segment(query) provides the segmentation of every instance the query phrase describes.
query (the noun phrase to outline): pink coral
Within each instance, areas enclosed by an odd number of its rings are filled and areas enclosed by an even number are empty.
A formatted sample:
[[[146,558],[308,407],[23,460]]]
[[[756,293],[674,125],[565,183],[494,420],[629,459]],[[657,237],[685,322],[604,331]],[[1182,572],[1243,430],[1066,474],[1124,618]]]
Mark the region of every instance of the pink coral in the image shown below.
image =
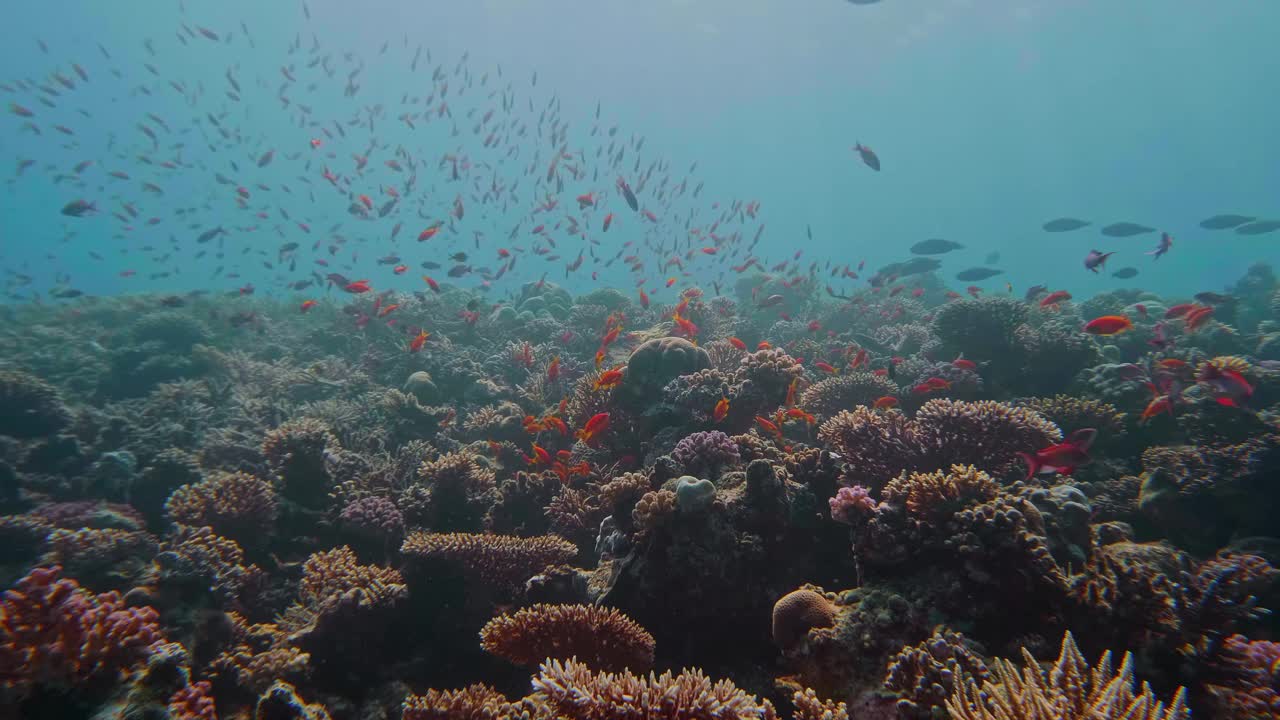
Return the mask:
[[[0,677],[5,678],[0,686],[22,690],[37,685],[80,687],[97,682],[113,682],[139,665],[153,649],[164,642],[158,621],[158,613],[151,607],[126,607],[120,595],[114,591],[94,596],[73,580],[60,578],[61,567],[36,568],[5,593],[0,603]]]

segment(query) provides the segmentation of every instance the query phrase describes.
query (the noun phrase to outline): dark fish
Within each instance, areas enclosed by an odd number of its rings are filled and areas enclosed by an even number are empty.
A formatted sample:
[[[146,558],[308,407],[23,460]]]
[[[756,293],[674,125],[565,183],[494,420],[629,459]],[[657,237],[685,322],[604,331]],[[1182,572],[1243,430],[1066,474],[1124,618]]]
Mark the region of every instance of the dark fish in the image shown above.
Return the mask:
[[[1236,298],[1230,295],[1206,291],[1206,292],[1197,293],[1194,297],[1200,303],[1211,305],[1228,305],[1236,302]]]
[[[1064,232],[1073,231],[1090,225],[1091,222],[1068,217],[1064,217],[1049,221],[1042,225],[1042,229],[1048,232]]]
[[[425,261],[420,264],[422,268],[430,270],[438,269],[443,266],[439,263],[431,261]]]
[[[467,265],[460,264],[455,266],[448,271],[448,276],[456,278],[464,275],[470,272],[472,268]]]
[[[881,163],[876,153],[867,147],[857,143],[853,148],[859,155],[862,162],[873,170],[877,172],[881,170]]]
[[[1047,292],[1047,287],[1043,285],[1034,285],[1026,290],[1024,294],[1024,300],[1030,302],[1036,299],[1041,294]]]
[[[892,278],[898,278],[935,271],[941,267],[941,261],[927,257],[919,257],[902,262],[889,264],[881,267],[869,281],[873,287],[880,287]]]
[[[1199,224],[1201,228],[1213,230],[1228,229],[1254,221],[1254,217],[1231,214],[1221,214],[1213,216],[1202,221]]]
[[[225,232],[221,226],[205,231],[198,236],[196,242],[199,243],[206,243],[221,234]]]
[[[1128,237],[1147,233],[1154,232],[1155,228],[1129,222],[1118,222],[1107,226],[1100,230],[1102,234],[1109,237]]]
[[[638,201],[629,184],[624,180],[619,178],[617,185],[622,193],[629,207],[634,211],[639,211],[639,206]]]
[[[1280,220],[1261,220],[1238,226],[1235,229],[1235,233],[1242,235],[1260,235],[1280,230]]]
[[[458,252],[449,256],[450,260],[461,263],[466,262],[468,257],[467,253],[463,252]]]
[[[50,295],[62,299],[70,299],[83,296],[83,292],[79,290],[71,288],[56,288],[50,291]]]
[[[86,214],[91,213],[96,211],[94,204],[81,199],[77,199],[67,203],[61,210],[61,214],[72,217],[81,217]]]
[[[984,260],[984,264],[990,265],[995,264],[999,262],[1001,257],[1000,253],[998,251],[992,252],[987,255]]]
[[[393,265],[397,264],[401,261],[401,257],[397,255],[392,254],[380,258],[376,261],[380,265]]]
[[[1129,279],[1137,276],[1139,271],[1135,268],[1131,267],[1124,267],[1112,273],[1112,276],[1119,279]]]
[[[258,167],[264,167],[270,164],[274,157],[274,150],[268,150],[260,156],[257,162]]]
[[[910,253],[918,255],[935,255],[947,253],[959,249],[963,249],[963,245],[959,243],[939,238],[934,238],[918,242],[911,246]]]
[[[1002,274],[1003,270],[981,267],[974,267],[962,271],[956,275],[956,279],[968,282],[980,281]]]
[[[160,298],[159,301],[160,305],[171,308],[178,308],[187,305],[186,301],[183,297],[176,295],[169,295]]]

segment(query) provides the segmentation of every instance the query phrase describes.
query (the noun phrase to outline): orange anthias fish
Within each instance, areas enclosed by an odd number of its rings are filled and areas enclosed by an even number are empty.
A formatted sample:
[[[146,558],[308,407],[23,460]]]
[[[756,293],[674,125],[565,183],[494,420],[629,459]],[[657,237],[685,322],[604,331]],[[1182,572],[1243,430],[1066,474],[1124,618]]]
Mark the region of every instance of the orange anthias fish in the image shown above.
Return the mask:
[[[784,403],[785,407],[792,407],[795,403],[796,393],[798,388],[799,378],[795,378],[789,383],[787,392]]]
[[[1144,422],[1157,415],[1166,412],[1171,416],[1173,416],[1172,403],[1168,395],[1161,395],[1152,399],[1141,414],[1140,418],[1140,422]]]
[[[529,464],[535,466],[542,465],[549,466],[553,464],[553,459],[550,453],[535,442],[532,446],[533,457],[526,458]]]
[[[977,368],[977,364],[970,360],[966,359],[961,355],[951,362],[952,366],[958,369],[969,370],[974,370]]]
[[[1065,290],[1059,290],[1051,293],[1046,296],[1040,301],[1039,306],[1044,309],[1066,300],[1070,300],[1073,296]]]
[[[1116,335],[1132,329],[1133,324],[1127,317],[1120,315],[1108,315],[1095,318],[1084,325],[1083,331],[1090,334],[1104,336]]]
[[[742,351],[747,351],[747,346],[744,341],[736,337],[732,336],[727,339],[730,344],[735,348]]]
[[[438,283],[432,278],[425,275],[421,277],[427,284],[433,292],[440,293],[440,287]]]
[[[378,311],[378,317],[384,317],[401,306],[397,303],[393,304],[389,304]]]
[[[816,422],[814,415],[799,408],[791,408],[786,411],[786,419],[803,420],[811,425]]]
[[[591,445],[598,440],[599,435],[603,433],[608,427],[610,418],[610,414],[606,412],[599,413],[588,420],[584,425],[582,429],[578,431],[577,437],[585,443]]]
[[[424,330],[420,330],[419,334],[412,339],[409,344],[409,350],[412,354],[418,352],[422,349],[430,335]]]
[[[728,398],[722,397],[717,403],[714,408],[713,413],[714,422],[718,423],[722,421],[728,413],[730,404]]]
[[[546,429],[553,429],[560,433],[561,436],[567,436],[569,432],[567,424],[561,419],[552,415],[549,415],[542,418],[542,426]]]
[[[1202,326],[1211,318],[1214,313],[1214,308],[1209,306],[1202,306],[1193,309],[1186,313],[1184,320],[1185,326],[1188,332],[1192,332],[1198,329]]]
[[[879,398],[874,402],[872,407],[875,409],[889,409],[897,407],[899,404],[899,400],[895,397],[886,395]]]
[[[318,302],[314,300],[305,300],[301,305],[300,310],[305,313],[317,305],[318,305]]]
[[[756,423],[769,434],[780,440],[782,439],[782,432],[776,424],[768,419],[757,415],[755,418]]]
[[[828,374],[838,374],[839,369],[825,362],[819,361],[814,364],[816,368]]]
[[[548,366],[547,371],[547,377],[550,382],[555,382],[559,379],[560,365],[560,360],[557,355]]]
[[[595,390],[607,389],[611,389],[620,384],[624,376],[621,368],[615,368],[606,371],[597,378],[593,386]]]
[[[344,288],[345,291],[350,293],[357,294],[370,292],[371,288],[368,280],[359,280],[348,283]]]

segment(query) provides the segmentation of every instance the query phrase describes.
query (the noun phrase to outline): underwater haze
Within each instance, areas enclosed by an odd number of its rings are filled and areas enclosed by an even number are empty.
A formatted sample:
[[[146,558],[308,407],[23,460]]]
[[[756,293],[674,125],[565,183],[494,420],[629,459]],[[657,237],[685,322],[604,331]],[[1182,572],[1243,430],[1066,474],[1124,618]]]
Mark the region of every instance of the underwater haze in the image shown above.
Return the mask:
[[[1280,124],[1278,3],[1081,0],[521,0],[128,2],[15,3],[0,38],[0,720],[614,720],[1280,720],[1280,305]]]

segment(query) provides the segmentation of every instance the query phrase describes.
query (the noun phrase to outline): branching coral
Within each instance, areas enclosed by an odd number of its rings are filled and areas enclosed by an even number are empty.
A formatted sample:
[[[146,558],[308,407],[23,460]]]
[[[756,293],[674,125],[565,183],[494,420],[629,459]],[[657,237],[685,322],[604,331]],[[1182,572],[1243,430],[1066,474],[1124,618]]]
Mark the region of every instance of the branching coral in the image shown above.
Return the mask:
[[[871,373],[855,371],[845,375],[829,378],[813,384],[800,395],[798,405],[807,411],[821,417],[830,417],[843,410],[851,410],[857,406],[870,406],[878,399],[885,396],[892,396],[898,394],[898,387],[892,380]]]
[[[444,454],[433,460],[424,461],[417,470],[421,483],[411,485],[401,493],[397,503],[411,524],[423,525],[437,531],[473,531],[481,529],[484,517],[493,499],[496,473],[482,464],[476,455],[464,451]]]
[[[971,465],[998,476],[1009,471],[1018,461],[1018,452],[1034,452],[1060,440],[1062,436],[1057,427],[1034,412],[993,401],[970,402],[937,399],[927,402],[911,420],[898,411],[882,412],[860,407],[851,412],[842,412],[819,427],[819,438],[839,452],[847,465],[846,478],[851,482],[877,488],[905,470],[935,470],[953,465]]]
[[[957,688],[957,681],[967,677],[980,684],[988,678],[988,669],[983,659],[974,652],[963,635],[940,626],[930,638],[914,646],[905,647],[889,660],[883,686],[885,690],[899,697],[897,707],[900,718],[917,718],[924,720],[937,716]]]
[[[32,438],[52,434],[66,427],[71,421],[71,415],[55,388],[37,377],[21,371],[0,370],[0,406],[5,409],[0,415],[0,434],[20,438]]]
[[[677,675],[667,672],[645,678],[628,672],[612,673],[596,673],[586,665],[573,660],[565,661],[552,660],[544,663],[533,681],[535,699],[547,703],[562,720],[585,720],[599,718],[645,717],[654,720],[726,720],[732,718],[756,718],[772,720],[777,716],[768,700],[759,700],[726,680],[714,682],[698,670],[687,670]]]
[[[98,683],[112,684],[137,667],[154,647],[164,642],[156,611],[149,607],[127,607],[117,592],[94,595],[83,589],[73,580],[60,578],[60,567],[37,568],[21,579],[0,600],[0,687],[23,693],[35,686],[55,686],[81,688]]]
[[[262,452],[273,474],[278,478],[282,495],[307,507],[319,507],[326,504],[331,481],[326,465],[326,453],[338,450],[340,446],[337,439],[321,422],[308,418],[286,423],[268,433],[262,443]]]
[[[1146,683],[1135,690],[1131,655],[1126,653],[1118,670],[1113,673],[1110,652],[1106,652],[1095,666],[1090,668],[1068,632],[1064,638],[1060,655],[1049,672],[1042,670],[1029,652],[1023,651],[1026,667],[1020,671],[1012,661],[997,659],[994,664],[994,678],[983,682],[966,675],[946,702],[946,708],[954,720],[1006,720],[1012,718],[1023,720],[1188,720],[1190,715],[1185,705],[1185,692],[1180,687],[1168,706],[1158,700]]]
[[[210,526],[217,533],[250,545],[263,545],[272,533],[277,510],[275,493],[270,483],[247,474],[219,472],[198,483],[182,486],[173,492],[166,504],[166,512],[170,520],[176,523],[193,526]]]
[[[571,543],[555,536],[541,536],[529,538],[495,535],[414,532],[407,537],[401,549],[403,554],[417,561],[439,561],[460,570],[464,575],[480,583],[502,591],[517,592],[525,581],[548,566],[570,562],[577,554],[577,547]]]
[[[481,684],[474,684],[458,690],[443,691],[432,689],[421,695],[408,695],[403,702],[401,720],[549,720],[552,716],[549,708],[528,698],[512,703],[494,688]]]
[[[519,665],[534,666],[548,659],[566,660],[574,658],[594,669],[609,671],[629,670],[643,673],[652,667],[655,643],[653,637],[641,626],[616,609],[590,605],[554,605],[539,604],[490,620],[481,631],[481,645],[487,651]]]

